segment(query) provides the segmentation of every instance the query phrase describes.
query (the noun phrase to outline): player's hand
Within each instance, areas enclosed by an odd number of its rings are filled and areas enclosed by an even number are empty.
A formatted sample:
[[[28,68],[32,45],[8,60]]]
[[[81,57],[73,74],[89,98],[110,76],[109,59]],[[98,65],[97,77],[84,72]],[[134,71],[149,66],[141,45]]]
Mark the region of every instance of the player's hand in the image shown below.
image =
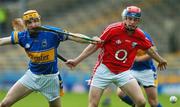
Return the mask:
[[[67,66],[71,69],[73,69],[77,64],[77,63],[74,59],[70,59],[65,62],[66,66]]]
[[[92,38],[94,41],[93,45],[94,44],[101,44],[105,41],[102,41],[99,37],[95,36]]]
[[[162,71],[163,70],[165,70],[167,65],[167,61],[166,60],[162,60],[164,61],[159,62],[158,67],[158,69]]]

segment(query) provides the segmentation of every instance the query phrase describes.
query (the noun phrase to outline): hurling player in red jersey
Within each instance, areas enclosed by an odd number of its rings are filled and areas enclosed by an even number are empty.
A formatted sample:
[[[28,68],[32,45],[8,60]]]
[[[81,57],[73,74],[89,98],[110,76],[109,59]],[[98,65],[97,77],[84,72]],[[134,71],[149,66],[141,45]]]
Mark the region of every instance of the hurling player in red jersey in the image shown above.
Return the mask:
[[[71,68],[76,66],[76,65],[96,51],[96,50],[101,49],[98,58],[94,71],[94,74],[91,83],[89,95],[89,102],[88,107],[98,107],[99,102],[101,97],[104,90],[109,84],[113,83],[126,93],[132,99],[136,106],[137,107],[145,107],[146,102],[142,92],[136,80],[129,72],[131,67],[133,63],[138,49],[140,49],[144,50],[154,59],[159,63],[157,67],[161,70],[165,69],[167,65],[167,61],[160,56],[152,47],[152,45],[150,41],[145,37],[145,34],[142,29],[138,28],[138,25],[140,21],[141,15],[141,9],[135,6],[130,6],[125,9],[127,10],[122,13],[124,14],[123,21],[121,22],[114,23],[110,25],[104,30],[102,34],[99,38],[97,37],[96,39],[100,39],[104,42],[103,43],[99,45],[93,45],[91,44],[87,46],[79,56],[74,59],[69,59],[66,63],[67,66]]]

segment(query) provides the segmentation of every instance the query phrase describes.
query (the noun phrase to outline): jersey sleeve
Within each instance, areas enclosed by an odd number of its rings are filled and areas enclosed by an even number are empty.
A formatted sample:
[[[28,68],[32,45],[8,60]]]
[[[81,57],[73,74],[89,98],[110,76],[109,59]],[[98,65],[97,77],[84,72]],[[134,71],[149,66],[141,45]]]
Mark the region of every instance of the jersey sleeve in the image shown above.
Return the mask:
[[[102,33],[100,37],[101,40],[105,42],[104,43],[108,42],[109,41],[111,36],[112,30],[111,28],[107,27]],[[103,45],[104,44],[99,44],[98,47],[102,47]]]
[[[145,32],[144,33],[147,39],[151,42],[154,47],[155,45],[155,44],[153,40],[149,34]]]
[[[58,36],[57,36],[59,41],[63,41],[68,40],[68,35],[62,34],[64,33],[60,34],[59,32]],[[59,29],[59,31],[63,32],[67,32],[61,29]]]
[[[21,41],[23,37],[24,33],[23,32],[13,31],[11,34],[11,43],[14,44],[20,44]]]
[[[62,33],[56,33],[58,41],[64,41],[68,39],[68,35],[66,35]],[[62,32],[66,32],[60,28],[52,26],[49,26],[45,25],[44,27],[57,31]]]
[[[144,35],[142,35],[140,39],[140,44],[139,42],[140,47],[139,45],[140,49],[145,50],[149,49],[152,45],[153,46],[150,40]]]

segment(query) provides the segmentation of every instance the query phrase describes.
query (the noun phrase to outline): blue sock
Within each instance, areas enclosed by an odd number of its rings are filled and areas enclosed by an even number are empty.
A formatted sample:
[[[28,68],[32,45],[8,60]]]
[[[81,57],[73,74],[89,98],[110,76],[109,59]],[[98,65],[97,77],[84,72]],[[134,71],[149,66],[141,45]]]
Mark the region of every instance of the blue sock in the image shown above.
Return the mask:
[[[158,107],[162,107],[162,106],[159,102],[157,106]]]
[[[104,99],[102,103],[102,107],[110,107],[111,105],[111,99],[108,97]]]
[[[126,95],[127,96],[125,96],[120,99],[129,105],[134,105],[134,104],[130,97]],[[158,107],[159,107],[159,106],[158,105]],[[161,107],[161,106],[160,105],[160,107]]]

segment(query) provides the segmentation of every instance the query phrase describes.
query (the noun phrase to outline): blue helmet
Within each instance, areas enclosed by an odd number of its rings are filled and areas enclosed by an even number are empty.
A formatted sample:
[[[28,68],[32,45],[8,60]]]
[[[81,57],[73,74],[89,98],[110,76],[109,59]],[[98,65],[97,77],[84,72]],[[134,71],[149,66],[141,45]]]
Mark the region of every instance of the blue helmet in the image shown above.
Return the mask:
[[[128,6],[127,8],[123,10],[122,14],[122,18],[125,19],[127,17],[141,18],[141,9],[135,6]]]

